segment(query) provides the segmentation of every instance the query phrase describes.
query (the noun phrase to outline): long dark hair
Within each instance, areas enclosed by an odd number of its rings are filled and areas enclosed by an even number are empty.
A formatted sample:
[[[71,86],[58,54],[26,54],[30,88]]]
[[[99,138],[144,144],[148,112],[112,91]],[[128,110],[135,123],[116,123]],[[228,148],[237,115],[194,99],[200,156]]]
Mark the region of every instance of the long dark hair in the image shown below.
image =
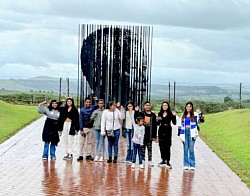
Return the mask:
[[[194,121],[194,110],[193,103],[191,102],[187,102],[185,106],[184,112],[182,116],[182,120],[181,118],[182,122],[186,117],[188,113],[186,109],[186,106],[190,104],[192,107],[192,109],[190,113],[190,120],[193,121]]]
[[[166,101],[164,101],[161,105],[161,109],[159,113],[158,112],[158,116],[163,116],[163,112],[164,114],[165,110],[163,110],[163,104],[167,104],[168,105],[168,109],[166,111],[168,116],[171,112],[170,107],[170,106],[168,102]]]
[[[68,109],[68,106],[67,101],[70,100],[72,101],[72,109],[77,110],[77,108],[75,106],[73,98],[70,97],[66,99],[66,102],[65,109]]]
[[[58,104],[56,100],[51,100],[50,104],[49,104],[48,108],[51,112],[52,109],[58,110]],[[57,108],[53,108],[52,105],[52,103],[57,103]]]
[[[128,105],[131,104],[132,106],[132,110],[136,109],[135,108],[134,103],[131,101],[130,101],[126,103],[126,108],[125,108],[127,112],[128,108]]]

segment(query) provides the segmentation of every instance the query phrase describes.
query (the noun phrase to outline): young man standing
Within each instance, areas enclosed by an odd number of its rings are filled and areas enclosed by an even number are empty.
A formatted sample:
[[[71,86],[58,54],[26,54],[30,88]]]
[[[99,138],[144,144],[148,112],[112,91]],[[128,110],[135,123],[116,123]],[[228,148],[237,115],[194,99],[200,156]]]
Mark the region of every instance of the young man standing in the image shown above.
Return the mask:
[[[91,116],[93,112],[96,108],[96,105],[92,106],[91,105],[91,99],[87,97],[86,99],[85,97],[85,107],[81,108],[80,113],[80,120],[79,118],[80,130],[78,135],[79,143],[79,156],[77,160],[78,161],[83,161],[84,147],[85,140],[86,138],[87,148],[86,160],[94,160],[94,159],[91,154],[92,154],[92,147],[93,129],[93,121],[91,120]],[[97,97],[93,97],[94,101],[97,102]]]
[[[145,151],[147,147],[148,153],[148,164],[151,166],[155,165],[152,162],[152,141],[156,141],[157,137],[156,138],[157,130],[157,126],[156,115],[151,110],[151,103],[147,101],[147,102],[144,103],[144,112],[143,110],[140,114],[139,112],[139,108],[138,105],[135,109],[135,118],[136,118],[140,115],[142,115],[144,117],[144,121],[145,131],[144,140],[142,148],[142,158],[145,162]]]

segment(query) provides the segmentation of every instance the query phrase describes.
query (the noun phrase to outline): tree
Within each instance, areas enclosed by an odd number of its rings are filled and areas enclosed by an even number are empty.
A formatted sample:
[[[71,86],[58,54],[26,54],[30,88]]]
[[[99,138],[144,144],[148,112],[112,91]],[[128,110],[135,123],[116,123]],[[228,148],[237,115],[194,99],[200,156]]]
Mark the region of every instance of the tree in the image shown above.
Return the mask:
[[[224,97],[224,103],[230,102],[233,101],[230,97],[226,96],[228,97]]]

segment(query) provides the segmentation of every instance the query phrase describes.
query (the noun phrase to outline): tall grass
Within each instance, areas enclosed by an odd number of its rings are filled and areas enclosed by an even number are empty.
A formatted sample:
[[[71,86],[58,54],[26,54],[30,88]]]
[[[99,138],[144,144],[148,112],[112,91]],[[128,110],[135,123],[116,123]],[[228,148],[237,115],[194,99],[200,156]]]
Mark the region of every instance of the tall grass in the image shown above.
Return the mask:
[[[244,182],[250,187],[250,128],[250,109],[242,109],[240,110],[233,110],[214,114],[206,115],[206,122],[200,126],[201,128],[200,136],[211,148]]]
[[[4,141],[9,138],[21,129],[33,121],[37,119],[42,116],[37,112],[37,106],[14,105],[1,101],[0,99],[0,144]]]

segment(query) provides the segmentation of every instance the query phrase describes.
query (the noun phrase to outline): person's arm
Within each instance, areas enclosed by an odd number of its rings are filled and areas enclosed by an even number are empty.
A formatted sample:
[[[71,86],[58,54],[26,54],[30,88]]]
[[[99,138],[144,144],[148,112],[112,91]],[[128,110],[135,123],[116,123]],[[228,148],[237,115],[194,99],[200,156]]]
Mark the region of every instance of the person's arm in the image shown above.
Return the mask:
[[[177,121],[176,123],[176,112],[172,111],[171,120],[174,126],[175,124],[176,126]]]
[[[143,128],[143,133],[141,141],[141,147],[144,143],[143,144],[144,141],[145,129],[144,125]]]
[[[103,111],[101,119],[101,133],[102,135],[106,135],[106,122],[107,116],[105,115],[107,115],[106,111]]]
[[[76,117],[75,127],[75,131],[79,131],[80,127],[79,122],[79,113],[77,109],[76,109],[75,113]]]
[[[83,107],[80,111],[79,120],[79,130],[83,131],[81,130],[83,130],[83,125],[82,121],[84,114]]]
[[[96,118],[98,114],[98,110],[94,110],[94,111],[91,115],[90,119],[92,120],[96,120],[94,119]]]
[[[43,101],[42,103],[39,103],[38,108],[38,112],[42,114],[46,114],[46,109],[45,104],[47,104],[47,101]]]
[[[152,121],[152,139],[155,140],[156,139],[157,129],[157,125],[156,116],[153,112]]]

